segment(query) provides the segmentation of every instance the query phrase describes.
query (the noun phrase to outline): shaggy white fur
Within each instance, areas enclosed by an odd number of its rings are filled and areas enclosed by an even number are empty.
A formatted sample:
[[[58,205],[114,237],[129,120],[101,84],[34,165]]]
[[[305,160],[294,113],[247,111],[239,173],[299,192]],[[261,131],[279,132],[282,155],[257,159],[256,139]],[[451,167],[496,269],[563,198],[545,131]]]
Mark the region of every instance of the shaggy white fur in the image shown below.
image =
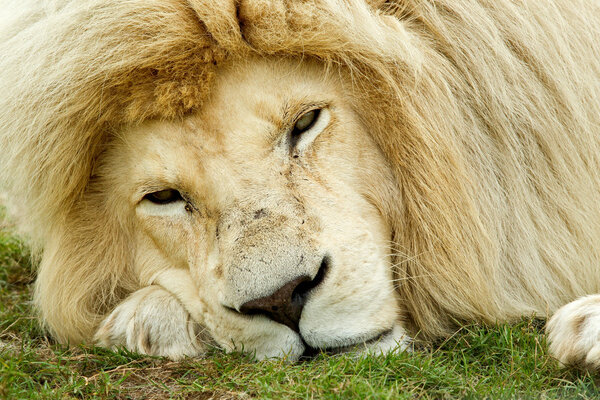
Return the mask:
[[[190,165],[203,165],[189,149],[205,146],[174,134],[196,122],[196,132],[213,132],[220,141],[217,155],[244,155],[222,132],[251,122],[262,137],[240,136],[250,145],[285,129],[294,116],[283,113],[278,125],[270,115],[287,103],[318,100],[316,106],[332,111],[332,121],[326,128],[339,133],[314,136],[298,160],[283,147],[268,156],[289,157],[289,169],[307,178],[297,182],[318,182],[311,170],[328,182],[347,182],[348,193],[328,200],[356,199],[356,227],[355,241],[372,253],[355,255],[372,267],[382,294],[381,321],[338,292],[328,300],[308,300],[305,311],[319,314],[313,329],[330,319],[323,307],[341,297],[366,319],[343,321],[397,329],[399,339],[405,330],[426,339],[449,335],[459,323],[510,321],[525,315],[549,316],[565,304],[581,296],[600,292],[600,29],[600,4],[589,0],[540,1],[478,0],[319,0],[307,1],[261,0],[90,0],[20,1],[2,0],[0,19],[0,176],[18,207],[11,210],[41,257],[35,300],[43,320],[61,342],[91,341],[102,321],[127,298],[136,299],[157,271],[140,261],[140,253],[156,246],[177,256],[183,248],[156,239],[160,224],[135,211],[141,196],[133,203],[133,167],[121,159],[131,157],[142,163],[160,156],[136,129],[147,129],[169,149],[177,148]],[[245,316],[233,323],[216,308],[218,294],[209,287],[184,309],[200,323],[223,348],[237,338],[245,338],[262,350],[266,342],[256,339],[263,334],[301,353],[300,337],[316,347],[351,342],[322,334],[291,336],[283,325]],[[552,348],[562,362],[598,366],[597,337],[597,303],[592,296],[566,307],[550,322]],[[229,213],[230,197],[260,186],[264,166],[252,155],[241,161],[255,162],[252,178],[222,162],[238,181],[216,202],[206,220],[221,212]],[[321,213],[313,227],[319,245],[299,240],[294,243],[311,257],[344,241],[335,235],[332,210]],[[250,91],[235,94],[249,111],[236,127],[232,126],[238,111],[217,97],[232,91],[224,81],[227,76]],[[330,284],[345,274],[369,281],[370,269],[353,272],[351,265],[332,262]],[[192,282],[201,287],[202,276],[189,263],[175,265],[171,256],[161,265],[190,271]],[[209,187],[190,189],[189,212],[204,212],[193,199],[208,195]],[[336,151],[343,174],[324,162],[324,148]],[[243,299],[229,290],[220,301],[235,309]],[[289,87],[290,99],[275,89],[286,77],[297,84]],[[301,214],[287,210],[283,196],[278,206],[267,203],[293,220]],[[357,143],[335,148],[342,132],[348,131]],[[173,187],[185,175],[182,169],[164,178]],[[258,283],[257,295],[286,283]],[[202,231],[210,236],[221,222],[216,218]],[[373,256],[391,242],[391,255]],[[227,265],[219,283],[243,275],[228,275]],[[265,104],[247,94],[264,92]],[[301,192],[301,198],[312,204],[311,192]],[[286,269],[279,278],[290,279],[293,273]],[[271,83],[276,100],[267,100]],[[151,130],[147,121],[163,121]],[[243,86],[254,79],[263,86]],[[358,178],[374,180],[368,184],[356,183]],[[146,351],[144,342],[131,348]],[[293,91],[305,87],[304,96]],[[214,119],[231,125],[211,124]]]

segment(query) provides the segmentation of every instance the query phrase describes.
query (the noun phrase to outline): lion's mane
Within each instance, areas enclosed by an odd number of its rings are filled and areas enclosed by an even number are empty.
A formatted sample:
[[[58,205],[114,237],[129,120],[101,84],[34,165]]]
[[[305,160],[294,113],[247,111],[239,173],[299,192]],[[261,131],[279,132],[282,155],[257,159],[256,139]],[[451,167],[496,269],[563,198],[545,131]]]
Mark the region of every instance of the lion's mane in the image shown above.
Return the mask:
[[[222,62],[253,54],[316,59],[345,68],[351,77],[354,106],[389,161],[403,198],[384,198],[392,225],[398,290],[413,328],[429,338],[447,334],[457,322],[509,320],[525,313],[549,313],[578,293],[598,291],[599,282],[592,267],[600,262],[600,223],[598,215],[600,101],[600,9],[593,1],[423,0],[311,0],[90,0],[22,1],[4,0],[0,24],[0,176],[11,194],[13,214],[42,256],[35,299],[45,322],[60,340],[74,342],[89,339],[102,316],[138,284],[131,270],[131,225],[91,184],[98,155],[120,129],[150,119],[178,119],[199,109],[210,90],[214,74]]]

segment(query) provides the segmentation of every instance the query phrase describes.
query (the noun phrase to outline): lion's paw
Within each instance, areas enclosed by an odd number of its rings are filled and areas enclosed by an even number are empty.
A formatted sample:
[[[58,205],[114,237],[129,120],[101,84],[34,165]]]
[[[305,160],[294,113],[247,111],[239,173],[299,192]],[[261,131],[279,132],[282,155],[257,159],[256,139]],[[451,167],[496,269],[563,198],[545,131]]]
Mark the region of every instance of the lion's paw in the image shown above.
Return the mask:
[[[558,310],[553,316],[548,323],[547,329],[550,353],[563,365],[579,366],[588,369],[600,369],[600,295],[591,295],[569,303]]]
[[[149,355],[164,356],[174,360],[201,355],[205,349],[201,339],[201,326],[192,320],[188,313],[174,296],[158,286],[151,286],[136,291],[123,301],[101,324],[93,339],[98,345],[111,348],[124,347],[131,351]]]

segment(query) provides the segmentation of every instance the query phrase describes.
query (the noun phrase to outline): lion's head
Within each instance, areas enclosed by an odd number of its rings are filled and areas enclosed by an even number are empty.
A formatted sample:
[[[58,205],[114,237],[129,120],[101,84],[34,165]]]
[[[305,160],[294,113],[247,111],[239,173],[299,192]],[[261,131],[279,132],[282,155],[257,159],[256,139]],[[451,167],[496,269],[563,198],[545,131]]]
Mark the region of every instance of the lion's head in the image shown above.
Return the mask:
[[[288,354],[294,359],[313,347],[338,351],[365,345],[370,349],[404,348],[412,333],[429,339],[450,333],[462,321],[495,322],[533,313],[544,315],[575,296],[597,290],[592,265],[600,265],[600,255],[591,244],[600,233],[590,216],[597,214],[595,183],[598,147],[590,131],[599,124],[594,99],[600,85],[585,55],[598,53],[586,13],[572,13],[569,3],[535,2],[519,8],[509,1],[316,0],[308,1],[226,0],[101,0],[41,2],[20,2],[0,19],[0,149],[0,172],[17,205],[12,211],[41,256],[35,299],[43,320],[61,342],[93,341],[176,357],[203,351],[203,341],[252,352],[261,357]]]
[[[92,189],[130,225],[136,250],[133,265],[142,287],[161,282],[159,277],[174,269],[188,270],[200,295],[185,306],[200,316],[217,343],[225,348],[242,347],[260,357],[289,353],[293,358],[302,354],[306,346],[323,349],[342,348],[373,340],[382,346],[393,345],[404,333],[399,326],[400,310],[394,286],[390,251],[392,230],[386,218],[387,197],[399,198],[398,189],[384,157],[369,135],[348,94],[343,74],[314,62],[253,58],[220,68],[211,94],[201,111],[178,122],[150,122],[121,132],[99,159]]]

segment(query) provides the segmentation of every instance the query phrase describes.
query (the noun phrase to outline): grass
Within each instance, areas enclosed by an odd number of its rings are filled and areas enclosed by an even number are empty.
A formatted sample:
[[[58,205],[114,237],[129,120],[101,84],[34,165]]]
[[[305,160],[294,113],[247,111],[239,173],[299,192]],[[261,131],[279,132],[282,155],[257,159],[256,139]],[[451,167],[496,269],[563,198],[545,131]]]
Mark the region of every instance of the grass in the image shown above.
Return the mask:
[[[277,361],[255,362],[241,354],[225,354],[215,348],[206,359],[190,359],[180,362],[135,354],[123,350],[116,352],[94,347],[67,348],[55,343],[44,334],[33,314],[30,303],[33,274],[26,247],[5,228],[0,230],[0,398],[15,399],[175,399],[288,398],[293,399],[324,398],[372,399],[519,398],[571,398],[592,399],[600,397],[598,378],[585,372],[560,369],[547,353],[542,321],[530,319],[511,325],[500,325],[495,327],[467,326],[445,342],[412,354],[405,353],[374,357],[338,356],[320,355],[314,360],[293,364]]]

